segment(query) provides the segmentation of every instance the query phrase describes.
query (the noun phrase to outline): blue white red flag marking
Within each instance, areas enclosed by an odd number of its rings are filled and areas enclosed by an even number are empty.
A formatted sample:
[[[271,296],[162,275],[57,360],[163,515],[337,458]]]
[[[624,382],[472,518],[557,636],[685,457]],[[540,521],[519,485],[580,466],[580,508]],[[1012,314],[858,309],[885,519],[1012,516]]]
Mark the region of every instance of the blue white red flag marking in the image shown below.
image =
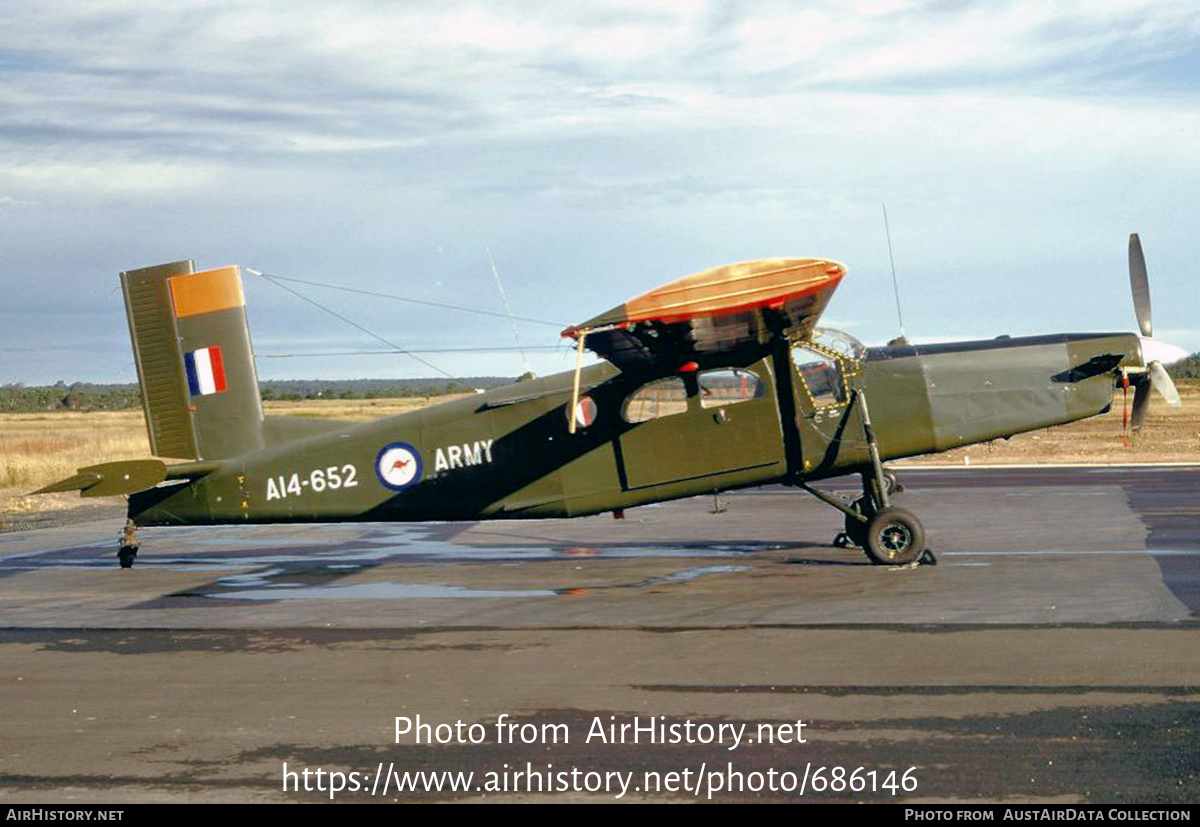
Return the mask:
[[[190,352],[185,355],[185,364],[191,396],[206,395],[226,391],[226,380],[222,357],[221,348],[215,346]]]

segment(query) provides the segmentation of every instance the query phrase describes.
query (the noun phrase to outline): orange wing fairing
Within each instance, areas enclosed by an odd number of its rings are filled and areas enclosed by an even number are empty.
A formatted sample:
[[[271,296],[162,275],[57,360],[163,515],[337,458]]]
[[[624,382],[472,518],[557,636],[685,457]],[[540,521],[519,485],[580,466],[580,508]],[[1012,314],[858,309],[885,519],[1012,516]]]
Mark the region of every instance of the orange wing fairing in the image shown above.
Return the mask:
[[[801,258],[797,259],[763,259],[729,265],[680,278],[628,301],[601,316],[565,331],[563,335],[576,336],[576,330],[649,321],[671,323],[704,317],[738,313],[765,307],[780,307],[786,302],[825,290],[831,291],[845,274],[846,266],[834,260]]]
[[[797,259],[793,260],[763,260],[731,265],[684,277],[626,302],[624,306],[630,322],[656,320],[668,323],[706,315],[737,312],[780,304],[840,279],[846,269],[838,263],[824,260]]]
[[[182,318],[232,308],[245,306],[245,301],[238,266],[231,266],[192,274],[172,277],[168,280],[175,317]]]

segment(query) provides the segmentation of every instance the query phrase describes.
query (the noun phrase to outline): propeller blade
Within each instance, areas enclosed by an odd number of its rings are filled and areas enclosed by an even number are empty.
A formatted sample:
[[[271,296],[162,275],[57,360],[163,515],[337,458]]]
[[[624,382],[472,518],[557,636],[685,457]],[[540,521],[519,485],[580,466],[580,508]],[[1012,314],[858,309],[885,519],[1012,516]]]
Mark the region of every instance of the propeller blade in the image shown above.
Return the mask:
[[[1159,392],[1169,405],[1179,405],[1181,401],[1178,391],[1173,381],[1161,363],[1153,360],[1148,367],[1150,380],[1155,389]]]
[[[1132,233],[1129,239],[1128,257],[1131,288],[1135,312],[1142,335],[1148,337],[1152,336],[1152,313],[1147,271],[1144,255],[1138,234]]]
[[[1134,432],[1140,431],[1146,416],[1150,396],[1151,382],[1143,376],[1136,384],[1131,417],[1131,427]]]

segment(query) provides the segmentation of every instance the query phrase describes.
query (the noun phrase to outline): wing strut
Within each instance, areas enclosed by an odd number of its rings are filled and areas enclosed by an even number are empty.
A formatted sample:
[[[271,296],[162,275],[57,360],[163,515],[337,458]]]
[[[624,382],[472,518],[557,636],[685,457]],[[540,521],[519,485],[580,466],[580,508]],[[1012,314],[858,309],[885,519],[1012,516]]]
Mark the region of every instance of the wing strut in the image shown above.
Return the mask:
[[[573,435],[576,431],[577,423],[577,410],[579,401],[582,361],[585,342],[588,333],[588,329],[582,329],[578,331],[577,350],[577,355],[574,375],[572,399],[569,414],[569,423],[568,432]]]

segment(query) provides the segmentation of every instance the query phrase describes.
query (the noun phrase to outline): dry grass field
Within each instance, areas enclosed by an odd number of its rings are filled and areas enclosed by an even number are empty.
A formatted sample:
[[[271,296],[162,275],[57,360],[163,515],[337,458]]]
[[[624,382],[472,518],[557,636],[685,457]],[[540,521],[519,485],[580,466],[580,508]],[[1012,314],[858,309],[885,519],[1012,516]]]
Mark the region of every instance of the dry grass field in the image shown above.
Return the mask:
[[[28,492],[73,474],[78,468],[115,460],[147,457],[150,450],[141,409],[115,412],[52,412],[17,414],[0,414],[0,519],[86,505],[112,505],[113,498],[82,498],[74,492],[28,497]],[[353,421],[367,421],[431,404],[426,396],[395,399],[359,400],[315,400],[299,402],[268,402],[263,405],[267,414]],[[443,396],[438,401],[450,400],[456,396]]]
[[[81,499],[75,492],[28,498],[26,493],[74,473],[79,467],[121,459],[144,458],[149,452],[141,411],[114,412],[51,412],[31,414],[0,414],[0,527],[5,519],[90,504],[112,505],[112,498]],[[1107,415],[994,442],[906,461],[897,466],[931,464],[1102,463],[1200,461],[1200,386],[1182,384],[1183,405],[1172,409],[1154,395],[1144,433],[1132,440],[1123,434],[1119,396],[1114,410]],[[429,398],[338,401],[272,402],[265,405],[268,414],[359,421],[366,421],[429,404]]]

